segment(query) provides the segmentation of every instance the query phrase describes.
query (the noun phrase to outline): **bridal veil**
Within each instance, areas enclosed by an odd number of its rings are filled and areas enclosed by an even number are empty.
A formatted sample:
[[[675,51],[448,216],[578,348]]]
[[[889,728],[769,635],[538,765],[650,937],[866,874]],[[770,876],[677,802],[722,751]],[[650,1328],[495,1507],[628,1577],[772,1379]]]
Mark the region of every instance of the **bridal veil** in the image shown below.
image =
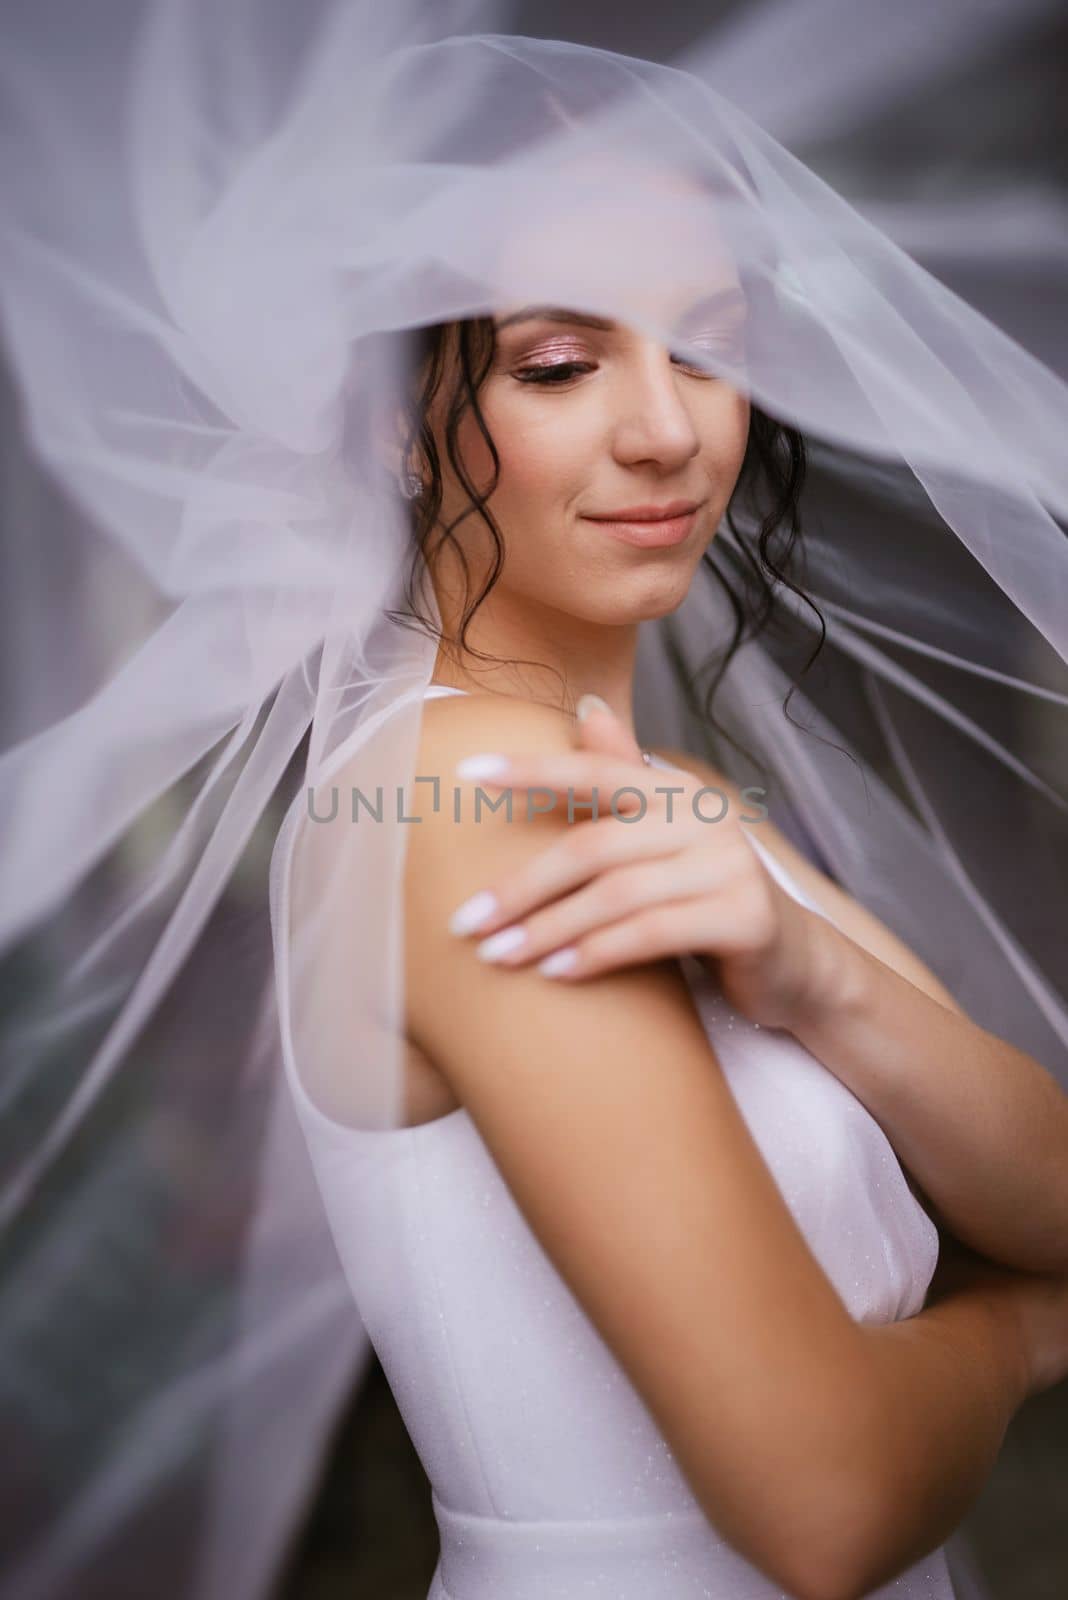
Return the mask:
[[[434,604],[398,471],[397,419],[409,415],[417,330],[525,304],[575,307],[642,328],[802,432],[810,448],[797,588],[777,587],[777,625],[736,652],[706,717],[702,689],[733,624],[728,590],[744,592],[762,516],[759,493],[739,499],[679,613],[644,627],[636,704],[643,740],[710,753],[735,780],[765,784],[771,813],[840,883],[919,952],[977,1022],[1029,1051],[1068,1087],[1068,948],[1063,933],[1068,751],[1068,401],[1055,286],[1021,323],[1014,283],[1056,284],[1068,237],[1062,200],[1039,177],[1025,194],[972,184],[951,204],[905,187],[867,191],[863,122],[894,111],[1041,28],[1052,7],[1014,4],[752,6],[700,31],[675,64],[519,33],[508,6],[275,0],[17,0],[5,13],[0,71],[0,308],[8,380],[3,605],[11,684],[0,764],[0,925],[9,1000],[0,1091],[0,1403],[19,1474],[4,1492],[7,1553],[0,1593],[23,1600],[138,1592],[138,1582],[202,1600],[263,1594],[305,1501],[333,1421],[368,1352],[334,1249],[283,1067],[325,1119],[385,1129],[398,1121],[403,1025],[401,886],[412,782],[449,779],[414,771],[423,690],[436,656]],[[743,302],[745,340],[726,333],[723,307]]]

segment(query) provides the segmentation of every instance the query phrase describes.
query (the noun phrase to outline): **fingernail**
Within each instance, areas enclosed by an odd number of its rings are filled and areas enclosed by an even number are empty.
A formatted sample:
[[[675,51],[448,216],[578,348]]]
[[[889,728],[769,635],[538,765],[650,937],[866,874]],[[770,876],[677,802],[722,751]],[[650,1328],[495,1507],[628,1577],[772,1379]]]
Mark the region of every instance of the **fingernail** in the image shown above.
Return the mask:
[[[603,710],[611,713],[611,708],[604,699],[594,693],[586,693],[579,700],[576,708],[577,718],[581,723],[595,710]]]
[[[480,891],[459,906],[454,912],[449,923],[449,930],[454,934],[465,934],[474,930],[481,926],[495,914],[498,908],[496,896],[491,891]]]
[[[455,775],[461,778],[479,779],[500,776],[507,772],[509,764],[507,757],[499,754],[479,753],[463,759],[455,767]]]
[[[477,954],[480,960],[493,961],[517,949],[525,942],[527,937],[526,930],[520,926],[514,926],[502,930],[481,943],[477,948]]]
[[[538,970],[544,975],[552,977],[573,969],[579,955],[575,947],[568,947],[554,952],[538,963]]]

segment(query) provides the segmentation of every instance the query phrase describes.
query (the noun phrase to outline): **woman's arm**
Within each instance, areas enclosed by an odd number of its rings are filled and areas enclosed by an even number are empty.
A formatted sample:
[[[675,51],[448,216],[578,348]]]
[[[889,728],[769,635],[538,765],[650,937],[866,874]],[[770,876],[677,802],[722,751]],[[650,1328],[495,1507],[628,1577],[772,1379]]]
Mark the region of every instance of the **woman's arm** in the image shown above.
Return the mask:
[[[410,802],[424,821],[411,832],[408,863],[407,982],[410,1032],[466,1106],[533,1231],[645,1401],[710,1520],[734,1547],[800,1600],[843,1600],[861,1594],[870,1571],[903,1567],[945,1538],[980,1484],[1023,1391],[1019,1329],[978,1296],[911,1318],[913,1326],[882,1330],[858,1326],[811,1253],[737,1107],[675,960],[655,962],[566,987],[546,983],[537,970],[492,968],[447,930],[453,908],[482,885],[528,861],[569,825],[559,811],[509,823],[502,811],[471,819],[474,786],[466,786],[460,823],[449,806],[434,814],[425,787]],[[569,720],[544,707],[498,698],[451,697],[426,707],[419,770],[450,775],[460,757],[479,750],[570,749]]]
[[[1041,1272],[1068,1271],[1068,1096],[1046,1069],[1024,1052],[973,1023],[926,965],[890,930],[803,856],[769,820],[760,822],[759,839],[841,930],[814,916],[812,938],[825,998],[793,1032],[861,1101],[883,1127],[905,1169],[917,1180],[937,1221],[977,1251],[1010,1267]],[[687,752],[664,751],[663,756],[708,782],[733,790],[717,771]]]
[[[813,920],[814,955],[825,974],[822,996],[792,1028],[798,1039],[857,1095],[883,1127],[902,1163],[916,1177],[945,1226],[969,1246],[1003,1265],[1038,1272],[1068,1272],[1068,1097],[1049,1072],[1030,1056],[939,1003],[912,982],[818,917]]]
[[[988,1478],[1013,1415],[1030,1391],[1025,1349],[1010,1297],[979,1287],[957,1292],[914,1317],[884,1325],[859,1327],[872,1365],[866,1392],[875,1402],[856,1422],[866,1433],[869,1501],[855,1512],[859,1524],[836,1558],[835,1527],[827,1525],[825,1574],[829,1574],[829,1592],[840,1600],[858,1600],[928,1553],[954,1530]],[[858,1389],[859,1409],[864,1412],[865,1387]]]

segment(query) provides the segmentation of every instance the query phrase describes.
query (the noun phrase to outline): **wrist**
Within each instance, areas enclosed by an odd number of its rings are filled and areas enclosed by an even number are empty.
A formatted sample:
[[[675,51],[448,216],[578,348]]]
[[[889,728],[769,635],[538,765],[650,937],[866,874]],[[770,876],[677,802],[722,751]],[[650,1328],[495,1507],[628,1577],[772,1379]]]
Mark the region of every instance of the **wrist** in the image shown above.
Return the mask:
[[[998,1330],[998,1343],[1002,1353],[1006,1384],[1013,1410],[1017,1409],[1026,1399],[1047,1385],[1037,1362],[1038,1340],[1032,1322],[1034,1300],[1030,1283],[1014,1281],[984,1286],[975,1291],[983,1300]]]
[[[872,958],[825,917],[816,912],[807,911],[809,921],[806,931],[806,947],[808,962],[808,979],[796,1009],[792,1030],[803,1044],[814,1040],[826,1025],[862,1017],[868,1009],[872,993]]]
[[[906,1329],[912,1324],[926,1336],[950,1343],[956,1363],[983,1375],[982,1393],[996,1413],[999,1426],[1005,1429],[1020,1406],[1040,1387],[1033,1363],[1034,1338],[1024,1297],[995,1277],[992,1282],[981,1280],[952,1290],[913,1317],[885,1327]]]
[[[935,1305],[952,1305],[956,1300],[979,1308],[990,1324],[1003,1377],[1003,1390],[1014,1410],[1029,1396],[1049,1385],[1043,1359],[1042,1295],[1043,1279],[1003,1267],[979,1256],[951,1238],[943,1241],[936,1280],[943,1268],[942,1255],[948,1251],[948,1271]]]
[[[999,1295],[1002,1313],[1014,1324],[1018,1345],[1024,1399],[1040,1393],[1062,1380],[1068,1372],[1068,1281],[1063,1276],[1022,1272],[1014,1275],[1014,1281],[1004,1286]]]

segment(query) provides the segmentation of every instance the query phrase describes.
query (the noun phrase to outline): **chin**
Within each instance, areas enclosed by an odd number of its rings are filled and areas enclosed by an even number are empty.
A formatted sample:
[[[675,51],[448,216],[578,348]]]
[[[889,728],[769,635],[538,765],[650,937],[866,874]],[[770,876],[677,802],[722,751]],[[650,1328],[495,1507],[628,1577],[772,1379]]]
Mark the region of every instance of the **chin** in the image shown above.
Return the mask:
[[[599,586],[591,582],[589,592],[597,595],[598,604],[583,609],[582,615],[590,622],[618,626],[634,624],[668,615],[680,606],[688,593],[693,577],[693,569],[688,566],[671,573],[644,573],[639,581],[633,577],[626,582],[601,580]]]
[[[625,585],[620,585],[620,590],[625,588],[629,602],[627,609],[633,612],[635,620],[650,619],[669,614],[681,605],[689,592],[698,563],[692,556],[688,559],[651,566],[639,574],[632,574]]]

